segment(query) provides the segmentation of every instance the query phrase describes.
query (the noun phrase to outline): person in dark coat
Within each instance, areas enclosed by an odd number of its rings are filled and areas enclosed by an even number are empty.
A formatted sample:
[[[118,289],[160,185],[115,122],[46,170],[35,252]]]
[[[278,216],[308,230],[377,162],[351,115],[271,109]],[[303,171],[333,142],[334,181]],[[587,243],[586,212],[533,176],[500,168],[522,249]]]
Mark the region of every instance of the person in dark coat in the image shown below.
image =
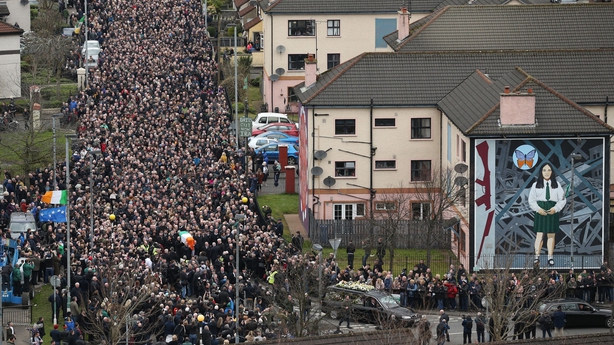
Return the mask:
[[[59,319],[59,314],[63,304],[63,300],[61,295],[58,290],[54,290],[54,292],[49,296],[48,300],[50,304],[52,311],[52,316],[55,321],[58,317]]]

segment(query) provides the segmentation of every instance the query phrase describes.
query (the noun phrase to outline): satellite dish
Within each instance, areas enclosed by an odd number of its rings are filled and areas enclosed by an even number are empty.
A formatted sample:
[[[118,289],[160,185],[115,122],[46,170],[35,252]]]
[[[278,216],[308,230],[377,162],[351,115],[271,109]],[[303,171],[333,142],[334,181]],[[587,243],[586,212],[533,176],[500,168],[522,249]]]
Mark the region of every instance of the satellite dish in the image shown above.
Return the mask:
[[[468,166],[467,165],[463,163],[458,163],[454,168],[454,170],[458,173],[464,173],[468,170]]]
[[[320,167],[316,166],[311,169],[311,171],[312,175],[317,176],[321,175],[323,173],[323,169]]]
[[[270,76],[270,80],[274,82],[279,80],[280,76],[277,74],[273,74]]]
[[[286,49],[285,46],[281,45],[279,45],[276,47],[276,51],[281,54],[285,52]]]
[[[285,69],[281,68],[277,68],[275,72],[275,74],[277,74],[281,76],[282,75],[285,73]]]
[[[326,158],[327,154],[327,152],[322,150],[319,150],[314,152],[314,157],[319,160]]]
[[[462,176],[458,176],[457,178],[456,176],[454,183],[458,186],[464,186],[468,184],[468,179],[466,177]]]
[[[329,187],[333,186],[336,182],[335,178],[329,176],[325,178],[323,182],[327,187]]]

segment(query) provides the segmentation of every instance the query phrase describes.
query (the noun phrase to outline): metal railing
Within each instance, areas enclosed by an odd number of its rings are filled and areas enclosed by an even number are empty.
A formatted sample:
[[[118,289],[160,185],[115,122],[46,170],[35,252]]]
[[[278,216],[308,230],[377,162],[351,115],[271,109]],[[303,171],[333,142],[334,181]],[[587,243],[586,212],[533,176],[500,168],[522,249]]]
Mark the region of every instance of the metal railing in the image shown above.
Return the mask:
[[[2,305],[2,316],[4,323],[11,322],[15,325],[23,326],[27,326],[32,324],[32,305],[31,304],[27,305]]]

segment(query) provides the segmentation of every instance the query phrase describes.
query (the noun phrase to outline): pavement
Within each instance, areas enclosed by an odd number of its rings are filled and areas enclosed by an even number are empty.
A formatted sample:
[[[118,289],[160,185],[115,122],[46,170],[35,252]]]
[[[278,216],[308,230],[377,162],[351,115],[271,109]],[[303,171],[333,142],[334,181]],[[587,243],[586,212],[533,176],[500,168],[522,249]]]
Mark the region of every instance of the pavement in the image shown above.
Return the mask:
[[[281,172],[277,188],[274,184],[272,170],[272,166],[268,169],[271,171],[270,176],[266,183],[262,185],[259,195],[281,194],[286,193],[287,189],[286,177],[286,173]],[[298,214],[284,214],[284,225],[291,235],[299,231],[304,238],[308,238],[308,234],[301,221]],[[289,188],[289,191],[293,193],[299,193],[299,188],[298,175],[294,172],[294,189]]]

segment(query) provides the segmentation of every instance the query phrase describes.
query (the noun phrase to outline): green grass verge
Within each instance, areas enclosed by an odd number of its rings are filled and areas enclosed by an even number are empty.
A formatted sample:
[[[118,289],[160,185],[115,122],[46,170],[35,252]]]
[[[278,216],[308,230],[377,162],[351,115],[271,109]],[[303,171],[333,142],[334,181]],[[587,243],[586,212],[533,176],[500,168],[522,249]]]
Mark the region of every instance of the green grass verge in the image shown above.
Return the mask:
[[[45,329],[46,334],[43,338],[43,342],[46,344],[51,344],[51,338],[49,334],[53,329],[53,325],[52,308],[48,299],[52,292],[52,288],[50,284],[45,285],[40,285],[35,288],[36,293],[32,302],[32,318],[31,323],[33,324],[37,321],[39,317],[44,317]],[[57,320],[59,325],[61,330],[63,325],[63,320]]]
[[[257,197],[260,206],[267,205],[272,209],[272,215],[275,219],[280,218],[284,219],[284,238],[289,242],[292,236],[283,216],[286,214],[294,214],[298,213],[298,194],[270,194]],[[400,274],[404,268],[411,270],[422,259],[427,260],[427,249],[395,249],[392,272],[396,275]],[[431,251],[431,257],[429,266],[434,275],[447,273],[450,264],[458,265],[458,260],[454,254],[448,250],[434,250]],[[360,238],[353,239],[357,249],[355,254],[354,265],[356,267],[360,265],[364,252],[360,246]],[[347,256],[344,243],[337,251],[337,261],[341,267],[347,266]],[[312,243],[307,237],[304,242],[303,249],[304,253],[311,250]],[[389,249],[384,259],[384,269],[389,271],[390,255]],[[334,253],[333,249],[326,246],[323,250],[325,259],[332,253]],[[368,258],[367,263],[372,267],[375,260],[375,256]],[[374,247],[371,252],[375,254]]]

